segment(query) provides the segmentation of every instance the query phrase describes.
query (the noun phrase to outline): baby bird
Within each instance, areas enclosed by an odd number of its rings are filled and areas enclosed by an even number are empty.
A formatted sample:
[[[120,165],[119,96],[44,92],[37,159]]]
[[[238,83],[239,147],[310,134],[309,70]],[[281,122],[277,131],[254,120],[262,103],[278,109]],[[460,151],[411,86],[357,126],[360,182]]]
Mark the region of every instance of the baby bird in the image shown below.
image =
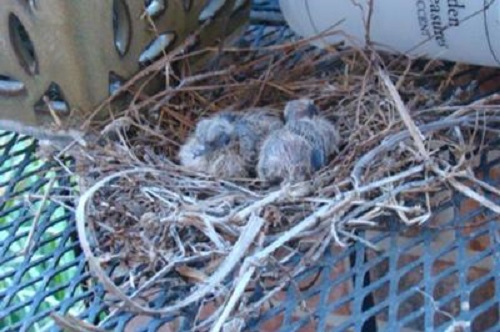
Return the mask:
[[[274,184],[275,183],[287,182],[291,183],[303,181],[309,179],[313,171],[313,165],[312,161],[313,155],[313,150],[311,144],[303,137],[291,132],[285,127],[270,134],[264,141],[260,151],[257,167],[257,172],[260,179]]]
[[[249,176],[245,160],[237,153],[229,147],[225,147],[216,153],[205,153],[205,147],[197,140],[195,136],[191,136],[187,140],[185,144],[181,146],[178,157],[181,165],[193,171],[204,173],[221,178],[245,178]]]
[[[329,157],[338,151],[338,146],[340,142],[340,137],[334,125],[329,121],[319,115],[319,111],[311,99],[298,99],[287,103],[284,110],[284,115],[286,123],[286,128],[292,132],[306,139],[311,145],[313,149],[313,156],[312,161],[314,170],[318,170],[327,164]]]
[[[326,165],[329,157],[338,150],[339,136],[333,124],[319,115],[319,111],[312,101],[308,99],[300,99],[288,102],[285,107],[284,114],[286,125],[281,129],[269,135],[262,146],[257,167],[259,178],[272,183],[281,182],[297,182],[309,179],[315,171]]]

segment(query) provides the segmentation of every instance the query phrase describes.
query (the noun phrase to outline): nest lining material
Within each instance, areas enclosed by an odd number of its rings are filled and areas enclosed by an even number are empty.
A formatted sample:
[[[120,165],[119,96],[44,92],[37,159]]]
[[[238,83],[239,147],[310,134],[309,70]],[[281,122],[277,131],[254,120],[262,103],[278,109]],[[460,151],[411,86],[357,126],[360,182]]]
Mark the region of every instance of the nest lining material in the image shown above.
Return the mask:
[[[220,330],[228,320],[245,322],[268,298],[255,302],[249,300],[251,286],[261,282],[273,286],[265,291],[271,295],[284,288],[292,278],[307,269],[307,263],[317,261],[331,242],[343,248],[353,241],[360,241],[373,249],[377,247],[356,234],[355,230],[378,227],[388,216],[410,225],[425,223],[432,215],[434,193],[452,188],[499,214],[500,208],[485,193],[498,195],[499,191],[475,178],[472,169],[479,151],[487,148],[499,119],[499,109],[491,105],[497,95],[481,99],[469,105],[455,106],[459,99],[442,100],[439,92],[451,86],[456,67],[436,61],[429,62],[354,50],[318,51],[303,41],[256,49],[207,49],[216,59],[201,73],[190,74],[187,60],[198,54],[182,53],[186,44],[150,66],[120,89],[132,97],[128,107],[112,114],[112,120],[100,122],[91,117],[82,127],[87,133],[86,146],[76,145],[65,151],[77,160],[77,174],[82,180],[82,191],[76,213],[79,238],[92,272],[119,303],[111,305],[111,316],[123,309],[145,314],[175,314],[185,307],[199,305],[204,299],[212,299],[220,305],[208,318],[193,323],[199,329]],[[345,143],[340,152],[311,181],[285,186],[269,186],[255,179],[223,180],[191,172],[179,166],[175,158],[179,147],[200,118],[231,106],[237,109],[253,106],[270,107],[280,111],[287,100],[310,97],[338,128]],[[144,95],[139,79],[159,74],[166,75],[168,88],[152,96]],[[148,303],[158,289],[178,290],[180,295],[160,309]],[[289,264],[299,254],[302,264]]]

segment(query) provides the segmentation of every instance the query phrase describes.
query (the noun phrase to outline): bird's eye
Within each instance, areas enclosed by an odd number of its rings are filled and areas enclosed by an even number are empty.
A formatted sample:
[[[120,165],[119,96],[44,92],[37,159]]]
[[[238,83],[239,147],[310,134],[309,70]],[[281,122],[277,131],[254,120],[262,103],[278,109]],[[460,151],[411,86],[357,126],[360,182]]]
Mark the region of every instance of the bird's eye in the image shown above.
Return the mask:
[[[222,146],[221,147],[226,145],[229,144],[230,140],[230,138],[228,134],[224,133],[218,137],[218,146]]]
[[[307,113],[309,116],[313,116],[318,115],[319,111],[318,113],[318,108],[313,104],[309,104],[307,107]]]
[[[313,149],[311,156],[311,163],[312,165],[314,170],[317,171],[322,168],[325,164],[325,157],[323,152],[319,149]]]

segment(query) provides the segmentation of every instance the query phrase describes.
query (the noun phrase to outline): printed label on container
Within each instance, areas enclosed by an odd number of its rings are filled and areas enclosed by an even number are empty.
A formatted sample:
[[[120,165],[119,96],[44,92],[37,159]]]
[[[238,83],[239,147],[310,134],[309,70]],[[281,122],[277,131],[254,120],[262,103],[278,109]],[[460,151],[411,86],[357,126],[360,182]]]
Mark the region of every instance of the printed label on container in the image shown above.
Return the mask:
[[[500,0],[373,0],[370,24],[370,40],[376,48],[392,52],[404,53],[413,56],[422,56],[483,65],[500,66]],[[281,0],[280,4],[284,15],[291,28],[298,34],[305,37],[311,37],[330,30],[343,31],[335,35],[326,35],[312,43],[321,46],[343,41],[356,46],[365,46],[366,25],[369,11],[370,0],[353,1],[349,0]]]

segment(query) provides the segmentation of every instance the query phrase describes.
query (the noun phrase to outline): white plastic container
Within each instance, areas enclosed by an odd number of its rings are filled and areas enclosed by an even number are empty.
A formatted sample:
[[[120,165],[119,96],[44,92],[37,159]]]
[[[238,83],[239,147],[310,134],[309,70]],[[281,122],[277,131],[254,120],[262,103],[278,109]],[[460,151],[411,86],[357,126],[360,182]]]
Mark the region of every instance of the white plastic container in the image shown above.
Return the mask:
[[[373,0],[373,6],[370,28],[370,40],[376,48],[395,53],[402,53],[417,57],[435,58],[480,65],[500,67],[500,0]],[[284,16],[293,31],[302,37],[312,37],[328,31],[343,31],[343,34],[331,34],[316,40],[312,43],[320,47],[342,41],[355,46],[362,47],[366,45],[365,35],[365,23],[368,17],[370,0],[280,0],[280,5]]]

